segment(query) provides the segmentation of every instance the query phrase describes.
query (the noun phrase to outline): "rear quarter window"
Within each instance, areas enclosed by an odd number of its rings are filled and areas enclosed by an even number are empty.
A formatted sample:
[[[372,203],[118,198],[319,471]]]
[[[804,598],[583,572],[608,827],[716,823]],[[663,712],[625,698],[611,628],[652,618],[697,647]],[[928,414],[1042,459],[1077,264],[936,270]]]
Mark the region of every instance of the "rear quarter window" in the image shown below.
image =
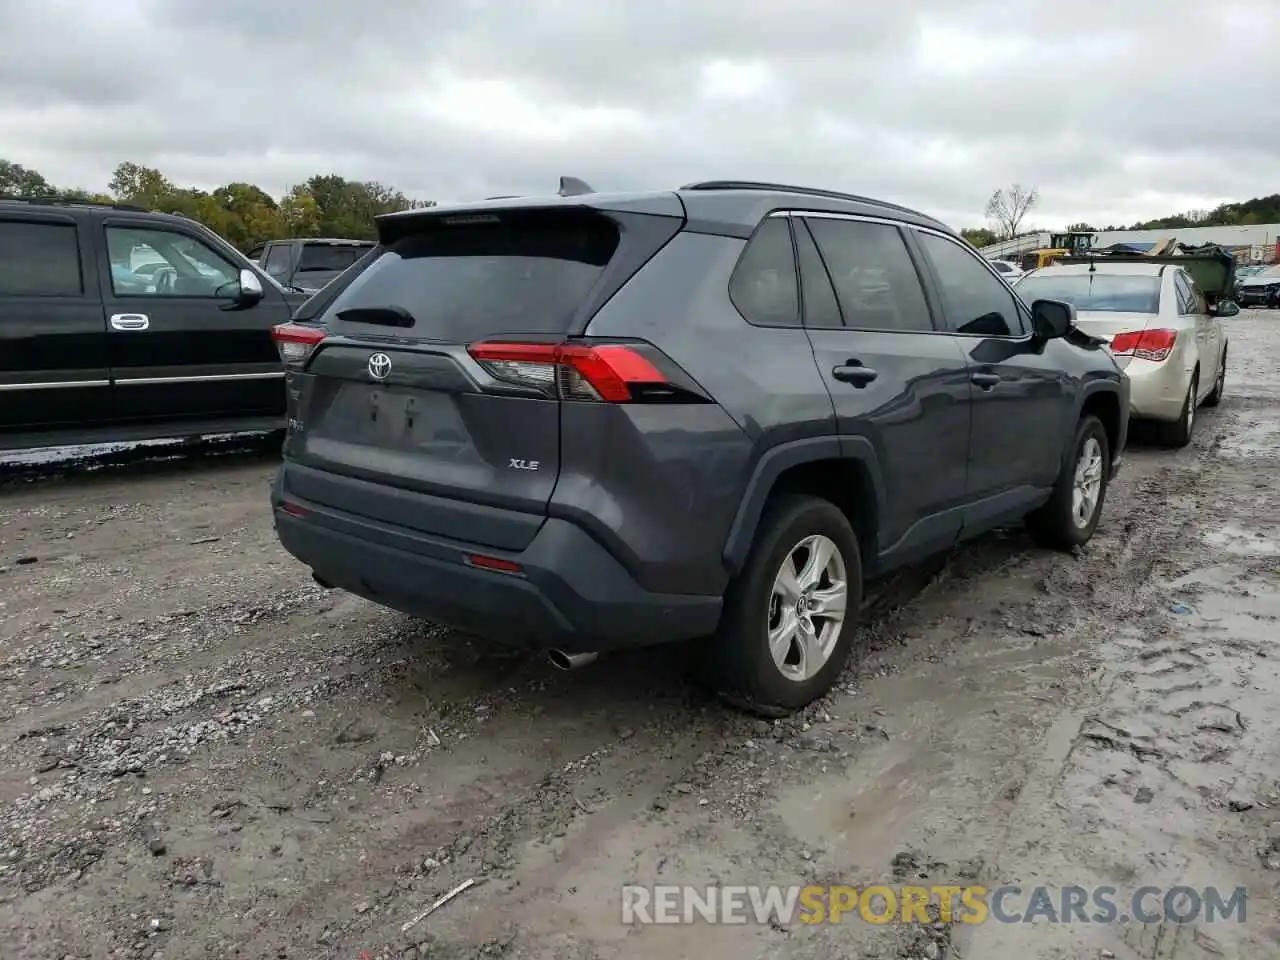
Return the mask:
[[[72,224],[26,221],[0,221],[0,296],[79,296],[84,292],[76,227]]]

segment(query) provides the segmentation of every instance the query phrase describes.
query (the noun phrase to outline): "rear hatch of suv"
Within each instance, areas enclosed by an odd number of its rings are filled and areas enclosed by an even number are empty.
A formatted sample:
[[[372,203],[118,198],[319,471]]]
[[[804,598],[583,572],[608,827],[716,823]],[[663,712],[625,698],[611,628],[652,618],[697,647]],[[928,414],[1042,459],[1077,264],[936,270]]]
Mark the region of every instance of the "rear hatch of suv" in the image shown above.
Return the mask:
[[[276,330],[276,339],[289,369],[290,433],[285,445],[284,493],[316,505],[425,533],[506,550],[523,550],[541,527],[559,473],[561,398],[609,400],[611,392],[642,389],[650,366],[643,345],[591,344],[579,336],[600,306],[683,226],[683,205],[673,193],[641,201],[620,201],[615,207],[574,200],[509,202],[393,215],[380,220],[377,255],[314,299],[311,316]]]

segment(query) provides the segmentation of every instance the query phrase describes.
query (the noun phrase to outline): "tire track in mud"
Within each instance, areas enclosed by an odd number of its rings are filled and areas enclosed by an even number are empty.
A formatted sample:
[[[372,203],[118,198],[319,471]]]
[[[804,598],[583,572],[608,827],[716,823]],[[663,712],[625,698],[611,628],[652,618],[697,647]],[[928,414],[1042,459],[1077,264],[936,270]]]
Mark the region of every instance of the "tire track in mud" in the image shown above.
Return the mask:
[[[1143,486],[1147,525],[1129,616],[1118,620],[1098,652],[1112,680],[1090,709],[1081,712],[1079,729],[1067,754],[1041,771],[1050,782],[1014,820],[992,882],[1111,885],[1128,892],[1141,885],[1250,885],[1255,894],[1276,886],[1259,873],[1254,856],[1239,857],[1259,831],[1240,819],[1238,812],[1280,797],[1273,773],[1280,754],[1268,733],[1280,719],[1280,672],[1268,647],[1275,637],[1250,628],[1249,596],[1276,613],[1277,568],[1273,556],[1247,558],[1247,545],[1233,554],[1215,543],[1215,524],[1263,525],[1262,550],[1269,553],[1280,525],[1275,507],[1257,499],[1258,471],[1276,462],[1277,448],[1259,449],[1261,435],[1275,436],[1276,400],[1229,393],[1223,407],[1200,421],[1191,459],[1181,452]],[[989,959],[1095,955],[1109,948],[1118,956],[1161,960],[1264,955],[1274,947],[1257,925],[1258,911],[1248,927],[1205,923],[1092,926],[982,927],[963,939],[968,950]]]

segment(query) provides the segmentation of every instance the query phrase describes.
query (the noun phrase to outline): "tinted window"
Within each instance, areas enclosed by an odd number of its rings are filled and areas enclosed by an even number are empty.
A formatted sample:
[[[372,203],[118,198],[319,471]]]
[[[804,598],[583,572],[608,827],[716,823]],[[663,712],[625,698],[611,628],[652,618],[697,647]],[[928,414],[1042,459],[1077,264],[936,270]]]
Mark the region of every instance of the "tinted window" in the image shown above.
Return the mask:
[[[307,244],[303,246],[297,272],[340,272],[347,269],[368,252],[371,247],[348,245],[318,244]]]
[[[287,245],[276,245],[269,248],[263,267],[266,272],[277,279],[287,276],[289,269],[291,257],[291,248]]]
[[[1012,268],[1010,264],[999,261],[991,261],[991,265],[998,273],[1005,274],[1011,272]]]
[[[68,224],[36,223],[0,220],[0,296],[79,296],[83,291],[76,227]]]
[[[613,220],[595,213],[550,215],[473,218],[463,223],[450,223],[448,218],[424,218],[414,232],[393,241],[334,298],[327,311],[335,315],[351,309],[398,307],[412,315],[415,336],[461,343],[496,334],[564,333],[618,247],[619,231]]]
[[[109,226],[105,229],[113,291],[118,296],[224,297],[230,294],[230,286],[238,281],[239,269],[205,243],[178,232],[158,229]]]
[[[928,331],[933,329],[926,301],[913,263],[898,229],[888,225],[836,219],[814,218],[807,221],[831,277],[846,327],[864,330],[904,331]]]
[[[795,261],[789,226],[785,218],[769,218],[763,222],[746,246],[730,279],[729,291],[732,301],[744,318],[753,324],[799,326],[799,300]]]
[[[1007,336],[1021,334],[1021,328],[1012,294],[986,267],[983,262],[956,243],[935,235],[919,232],[918,237],[937,273],[943,307],[949,327],[961,333],[991,336]],[[1019,285],[1019,291],[1025,296],[1024,286],[1028,281],[1024,278]]]
[[[830,278],[817,247],[808,228],[803,222],[797,221],[795,233],[800,271],[804,318],[805,325],[814,328],[842,328],[843,321]]]
[[[1016,288],[1027,304],[1039,299],[1061,300],[1072,304],[1078,311],[1158,313],[1161,283],[1159,277],[1079,273],[1075,274],[1036,274],[1023,278]]]

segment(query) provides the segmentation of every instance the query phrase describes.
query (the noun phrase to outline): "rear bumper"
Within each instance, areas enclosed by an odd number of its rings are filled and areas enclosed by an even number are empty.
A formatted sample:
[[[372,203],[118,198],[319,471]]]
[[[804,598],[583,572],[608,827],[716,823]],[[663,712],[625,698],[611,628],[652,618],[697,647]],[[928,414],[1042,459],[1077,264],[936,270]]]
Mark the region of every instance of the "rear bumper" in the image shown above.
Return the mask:
[[[1191,370],[1187,368],[1181,355],[1176,353],[1163,362],[1134,359],[1126,366],[1125,371],[1130,381],[1130,409],[1132,418],[1172,422],[1177,421],[1181,417],[1184,401],[1190,385]]]
[[[288,502],[305,512],[304,518],[284,511],[282,482],[278,478],[272,494],[273,520],[282,546],[326,583],[396,610],[513,646],[557,647],[569,652],[601,651],[707,636],[718,627],[722,603],[721,597],[655,594],[644,589],[597,541],[571,522],[549,517],[524,551],[506,552],[422,534],[415,530],[301,501],[291,494]],[[520,564],[520,573],[499,572],[470,565],[466,558],[474,553]]]

